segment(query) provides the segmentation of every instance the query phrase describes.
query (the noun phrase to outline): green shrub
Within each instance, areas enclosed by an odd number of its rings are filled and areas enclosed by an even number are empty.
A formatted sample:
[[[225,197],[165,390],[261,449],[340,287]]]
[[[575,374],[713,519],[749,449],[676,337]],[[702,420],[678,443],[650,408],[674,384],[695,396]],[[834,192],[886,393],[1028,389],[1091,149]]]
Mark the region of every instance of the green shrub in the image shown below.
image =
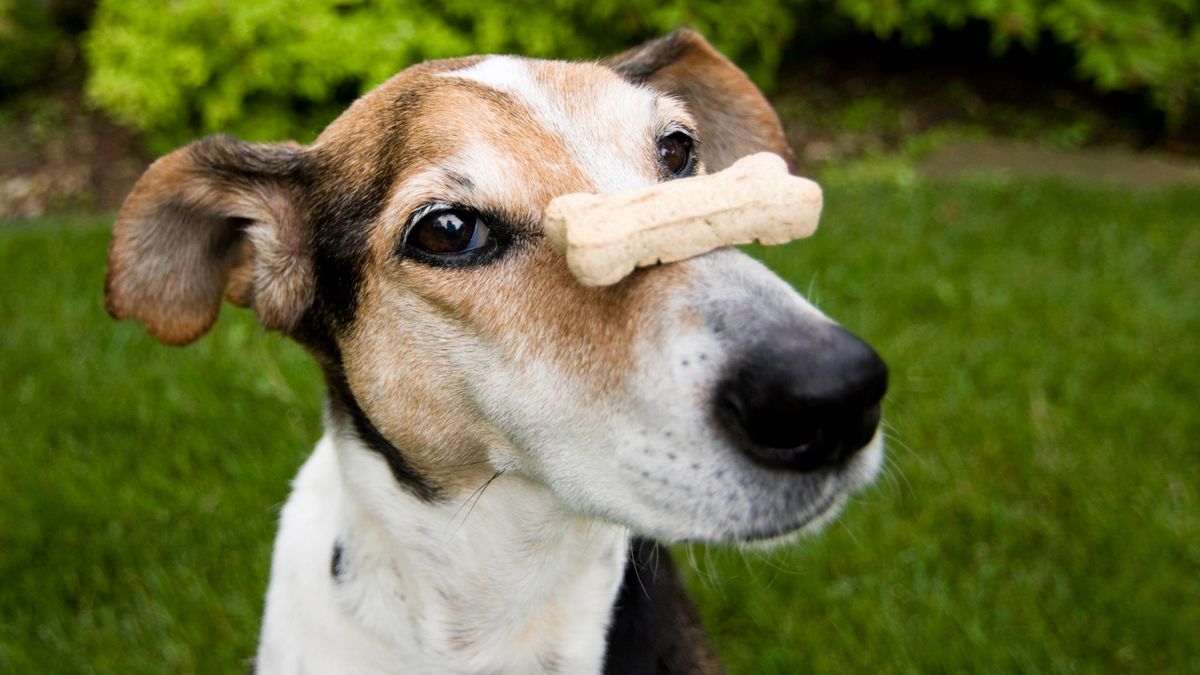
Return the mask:
[[[837,10],[852,18],[856,25],[882,38],[898,35],[911,45],[929,44],[936,28],[956,29],[973,20],[986,22],[990,29],[992,50],[999,55],[1017,46],[1032,49],[1045,39],[1070,47],[1075,51],[1077,75],[1100,91],[1147,92],[1172,125],[1181,124],[1200,98],[1200,3],[1193,0],[834,0]]]
[[[415,61],[474,53],[504,52],[571,58],[595,58],[687,23],[696,26],[732,55],[753,55],[759,77],[769,77],[778,62],[781,46],[790,33],[789,14],[774,0],[748,0],[732,17],[719,0],[615,2],[611,0],[506,0],[502,2],[447,0],[439,4],[407,0],[384,2],[341,0],[257,0],[249,3],[218,0],[178,0],[153,6],[117,0],[101,0],[87,47],[92,69],[88,89],[91,97],[120,120],[147,133],[156,149],[163,150],[199,134],[225,130],[251,139],[310,138],[351,99]]]
[[[47,8],[46,3],[33,0],[0,0],[0,91],[16,89],[30,85],[38,80],[49,70],[63,38]]]
[[[807,40],[831,26],[888,37],[895,35],[911,45],[928,45],[937,29],[958,29],[971,20],[988,24],[993,51],[1000,53],[1050,40],[1076,49],[1078,75],[1102,91],[1146,92],[1173,123],[1179,123],[1200,98],[1200,3],[1188,0],[746,0],[736,4],[713,0],[446,0],[440,3],[372,0],[176,0],[160,3],[100,0],[87,48],[91,69],[88,87],[91,98],[121,121],[146,132],[156,150],[163,150],[201,134],[225,130],[251,139],[310,138],[350,100],[413,61],[472,53],[507,52],[569,58],[594,58],[688,23],[749,70],[760,83],[769,85],[783,51],[792,41]],[[796,19],[800,16],[833,18],[816,23]]]

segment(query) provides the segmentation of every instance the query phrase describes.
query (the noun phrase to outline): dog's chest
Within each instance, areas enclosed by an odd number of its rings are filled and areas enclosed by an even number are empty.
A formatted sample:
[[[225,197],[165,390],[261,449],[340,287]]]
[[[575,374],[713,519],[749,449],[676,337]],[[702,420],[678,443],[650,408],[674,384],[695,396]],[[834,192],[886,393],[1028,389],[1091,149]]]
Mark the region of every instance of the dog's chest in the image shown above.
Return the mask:
[[[284,511],[276,550],[259,659],[260,672],[291,672],[336,665],[339,672],[474,673],[599,673],[603,665],[606,632],[626,561],[628,540],[625,529],[591,523],[543,509],[543,498],[520,481],[496,481],[466,519],[453,501],[437,509],[428,504],[396,507],[394,498],[386,509],[367,506],[361,497],[375,493],[374,476],[387,477],[387,471],[358,472],[355,461],[373,456],[353,450],[340,470],[332,444],[324,440],[302,471]],[[346,474],[373,477],[347,490],[342,482]]]
[[[449,566],[416,571],[386,564],[370,569],[355,569],[354,550],[346,549],[342,575],[333,595],[340,609],[354,617],[355,622],[372,632],[382,633],[398,657],[415,666],[422,664],[437,672],[573,673],[599,672],[603,662],[606,629],[611,617],[614,597],[621,580],[624,559],[607,551],[580,551],[593,559],[545,562],[531,557],[523,566],[512,561],[459,561]],[[485,569],[488,573],[460,573],[467,569]]]

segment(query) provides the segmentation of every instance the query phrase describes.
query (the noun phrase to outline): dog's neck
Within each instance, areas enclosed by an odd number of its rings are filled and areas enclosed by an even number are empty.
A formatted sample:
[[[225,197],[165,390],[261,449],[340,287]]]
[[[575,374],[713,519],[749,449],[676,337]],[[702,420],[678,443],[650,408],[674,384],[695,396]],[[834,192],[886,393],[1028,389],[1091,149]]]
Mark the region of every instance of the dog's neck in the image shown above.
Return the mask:
[[[330,534],[324,569],[332,603],[361,631],[364,645],[351,649],[381,665],[407,664],[410,672],[538,672],[599,672],[603,662],[606,632],[627,556],[628,534],[623,528],[569,514],[544,487],[523,478],[501,473],[487,484],[445,493],[437,501],[424,500],[395,481],[385,462],[353,435],[331,428],[296,481],[294,498],[320,512]]]

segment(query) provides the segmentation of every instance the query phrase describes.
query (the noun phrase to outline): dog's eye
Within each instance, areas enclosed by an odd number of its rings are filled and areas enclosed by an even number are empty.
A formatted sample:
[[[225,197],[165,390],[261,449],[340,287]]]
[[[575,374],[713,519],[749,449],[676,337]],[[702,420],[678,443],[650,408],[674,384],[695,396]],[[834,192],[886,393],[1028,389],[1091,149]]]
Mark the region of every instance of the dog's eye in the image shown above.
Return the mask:
[[[482,249],[488,245],[490,240],[490,230],[485,221],[474,211],[463,209],[445,209],[431,212],[421,217],[412,227],[407,240],[409,244],[423,252],[441,256],[459,254]]]
[[[661,165],[673,177],[682,177],[689,174],[692,168],[694,151],[694,142],[692,138],[683,132],[674,132],[660,139],[658,143],[658,153]]]

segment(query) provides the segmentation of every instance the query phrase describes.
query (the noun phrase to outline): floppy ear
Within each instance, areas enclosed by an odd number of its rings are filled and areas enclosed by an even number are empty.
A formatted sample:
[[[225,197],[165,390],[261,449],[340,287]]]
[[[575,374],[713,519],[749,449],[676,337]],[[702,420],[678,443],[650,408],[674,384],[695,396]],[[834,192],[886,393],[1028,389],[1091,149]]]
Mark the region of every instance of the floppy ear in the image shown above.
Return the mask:
[[[688,29],[678,29],[672,33],[611,57],[602,62],[630,81],[646,85],[684,100],[697,121],[703,144],[703,157],[709,173],[719,171],[743,156],[762,151],[774,152],[785,160],[791,173],[795,170],[794,157],[777,115],[760,91],[740,69],[711,46],[700,34]]]
[[[107,310],[115,318],[134,318],[162,343],[184,345],[200,337],[216,320],[223,295],[228,291],[231,301],[254,309],[266,327],[287,332],[292,328],[312,301],[313,285],[311,254],[297,199],[297,180],[303,161],[304,149],[294,144],[253,144],[218,135],[198,141],[156,160],[139,180],[119,213],[109,251],[105,298]]]

